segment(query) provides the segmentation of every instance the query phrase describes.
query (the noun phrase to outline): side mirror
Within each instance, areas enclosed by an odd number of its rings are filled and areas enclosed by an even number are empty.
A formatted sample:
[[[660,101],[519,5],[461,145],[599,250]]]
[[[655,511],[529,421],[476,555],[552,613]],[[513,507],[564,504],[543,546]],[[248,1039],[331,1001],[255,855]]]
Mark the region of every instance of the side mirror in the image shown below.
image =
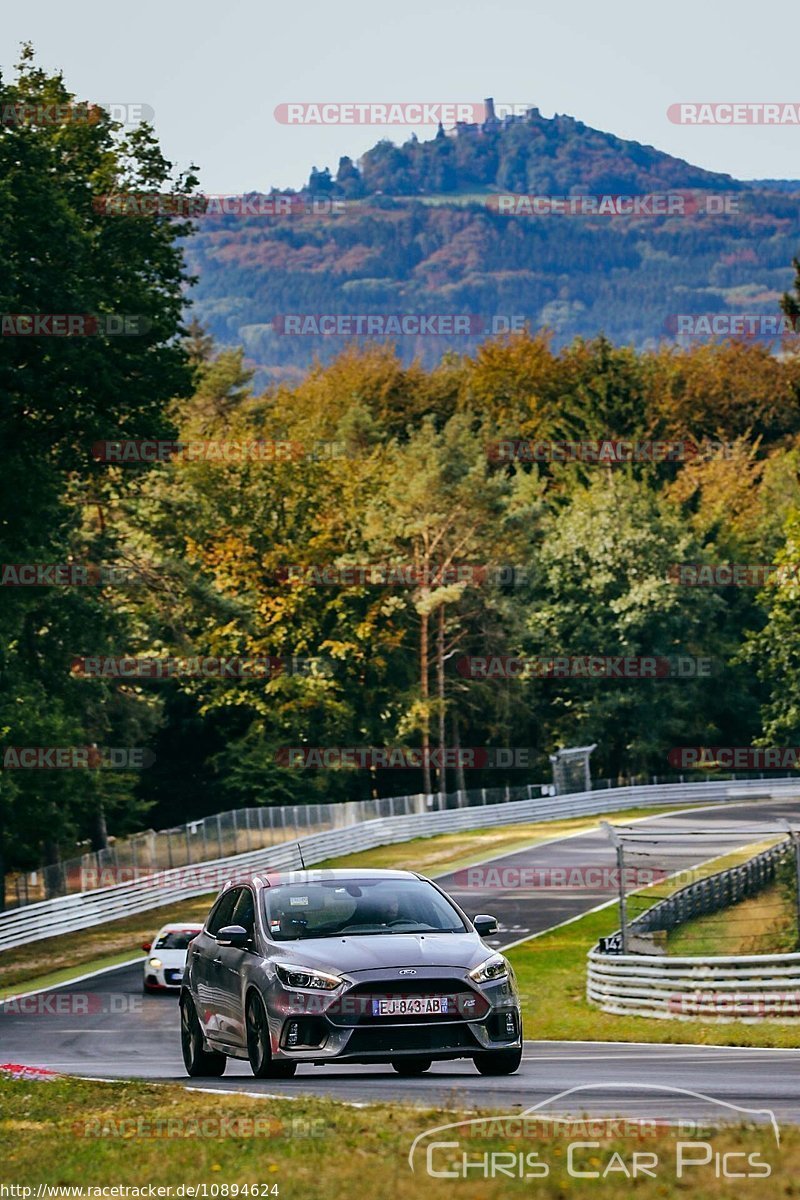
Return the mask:
[[[499,927],[497,919],[493,915],[479,914],[473,918],[473,924],[476,931],[480,937],[484,937],[493,935],[499,932]]]
[[[146,952],[150,951],[152,947],[152,943],[148,941],[149,942],[143,942],[141,945],[142,950]]]
[[[231,925],[221,928],[216,935],[216,940],[219,946],[231,946],[235,948],[244,948],[250,939],[250,935],[244,927],[237,925]]]

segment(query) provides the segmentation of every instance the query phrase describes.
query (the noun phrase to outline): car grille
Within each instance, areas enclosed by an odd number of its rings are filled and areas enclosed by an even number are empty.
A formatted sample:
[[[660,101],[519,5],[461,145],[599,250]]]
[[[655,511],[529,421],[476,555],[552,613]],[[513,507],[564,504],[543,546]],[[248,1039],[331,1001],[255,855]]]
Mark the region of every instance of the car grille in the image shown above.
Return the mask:
[[[176,986],[182,982],[183,972],[176,969],[164,969],[164,975],[165,981],[168,985],[172,985]]]
[[[432,1052],[464,1049],[473,1050],[482,1048],[466,1025],[452,1023],[447,1025],[401,1026],[394,1025],[355,1029],[346,1045],[344,1053],[347,1057],[375,1054],[390,1054],[394,1052]]]

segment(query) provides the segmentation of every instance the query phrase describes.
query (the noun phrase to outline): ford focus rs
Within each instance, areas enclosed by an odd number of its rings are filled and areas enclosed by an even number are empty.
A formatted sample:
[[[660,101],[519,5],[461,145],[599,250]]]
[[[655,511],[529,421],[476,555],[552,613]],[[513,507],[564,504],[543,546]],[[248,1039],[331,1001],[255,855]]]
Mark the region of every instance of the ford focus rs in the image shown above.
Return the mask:
[[[256,1077],[290,1077],[300,1063],[390,1063],[400,1075],[421,1075],[434,1061],[471,1057],[481,1074],[502,1075],[514,1072],[521,1061],[522,1033],[517,985],[510,964],[481,940],[498,930],[495,918],[482,914],[471,919],[432,881],[411,872],[334,870],[271,875],[225,886],[200,933],[190,944],[180,1001],[183,1058],[189,1076],[221,1076],[228,1057],[248,1059]]]

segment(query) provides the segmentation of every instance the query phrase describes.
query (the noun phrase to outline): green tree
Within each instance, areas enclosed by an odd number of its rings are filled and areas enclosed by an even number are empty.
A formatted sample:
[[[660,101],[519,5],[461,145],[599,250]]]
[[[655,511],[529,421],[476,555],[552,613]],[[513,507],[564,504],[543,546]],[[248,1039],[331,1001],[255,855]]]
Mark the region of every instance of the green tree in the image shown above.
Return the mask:
[[[722,609],[722,600],[705,589],[679,588],[669,578],[670,564],[701,559],[702,551],[677,511],[633,477],[598,467],[601,473],[585,488],[573,492],[569,504],[552,512],[544,525],[528,601],[525,651],[532,656],[699,656],[716,660],[717,673],[725,666],[728,650],[715,635],[715,622]],[[598,742],[597,767],[605,773],[665,769],[669,748],[713,734],[718,711],[714,696],[721,686],[717,678],[645,680],[581,679],[534,679],[527,685],[535,695],[545,695],[551,739],[562,746]]]
[[[765,683],[766,693],[762,714],[763,730],[760,744],[795,746],[800,740],[800,688],[798,684],[800,661],[800,509],[795,509],[786,520],[784,542],[774,561],[779,570],[759,596],[766,613],[766,621],[760,629],[751,629],[745,640],[742,657]]]
[[[419,733],[424,755],[424,791],[432,791],[430,764],[431,726],[435,722],[440,752],[444,752],[448,706],[446,666],[462,646],[470,628],[484,618],[501,591],[501,570],[527,559],[530,535],[521,516],[534,502],[535,490],[528,475],[510,476],[490,470],[484,439],[474,428],[474,417],[466,411],[454,416],[439,431],[430,416],[388,451],[384,485],[367,504],[364,526],[366,540],[374,555],[412,568],[419,582],[408,599],[418,622],[418,683],[398,730],[399,734]],[[456,569],[469,563],[485,569],[485,576],[477,574],[458,581]],[[453,708],[454,729],[458,731],[458,711]],[[444,774],[439,779],[440,790],[445,790]],[[435,675],[435,689],[431,688],[431,670]]]
[[[162,216],[107,212],[104,198],[132,192],[190,192],[196,182],[192,170],[177,175],[161,153],[151,128],[145,124],[126,134],[101,108],[79,104],[60,74],[50,75],[36,66],[31,48],[25,47],[15,80],[0,79],[0,264],[0,314],[90,314],[100,322],[89,336],[20,336],[5,328],[0,343],[0,435],[7,455],[0,481],[0,559],[5,562],[66,562],[85,548],[84,510],[95,502],[90,488],[99,471],[90,447],[102,439],[154,437],[171,430],[164,413],[167,402],[190,386],[187,357],[178,339],[187,276],[176,237],[189,233],[189,224]],[[1,655],[0,722],[7,744],[20,745],[20,739],[66,737],[86,744],[94,730],[118,737],[137,722],[119,706],[97,704],[79,692],[69,674],[69,660],[81,645],[94,650],[112,637],[101,593],[88,600],[39,588],[20,589],[10,595],[0,618]],[[51,842],[68,838],[98,827],[99,790],[82,779],[34,780],[5,772],[2,804],[3,856],[8,864],[30,866],[46,829]],[[132,335],[117,336],[107,322],[127,319]]]

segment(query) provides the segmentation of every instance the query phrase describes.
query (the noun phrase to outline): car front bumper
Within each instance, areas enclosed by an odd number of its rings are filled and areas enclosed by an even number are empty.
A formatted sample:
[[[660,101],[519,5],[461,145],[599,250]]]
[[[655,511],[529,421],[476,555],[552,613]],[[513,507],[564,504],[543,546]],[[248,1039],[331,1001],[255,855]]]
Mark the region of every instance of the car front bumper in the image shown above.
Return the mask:
[[[420,970],[412,982],[380,972],[360,973],[354,983],[332,995],[302,993],[276,986],[271,992],[268,1003],[274,1056],[285,1061],[323,1063],[332,1061],[385,1062],[406,1056],[436,1059],[470,1058],[482,1052],[520,1048],[522,1035],[519,999],[512,976],[482,986],[470,981],[465,972],[448,972],[446,977],[430,968]],[[372,1001],[407,995],[449,997],[448,1013],[433,1015],[377,1015]]]
[[[182,986],[183,978],[183,971],[175,968],[164,968],[156,969],[146,966],[144,972],[144,984],[149,990],[179,991]]]

